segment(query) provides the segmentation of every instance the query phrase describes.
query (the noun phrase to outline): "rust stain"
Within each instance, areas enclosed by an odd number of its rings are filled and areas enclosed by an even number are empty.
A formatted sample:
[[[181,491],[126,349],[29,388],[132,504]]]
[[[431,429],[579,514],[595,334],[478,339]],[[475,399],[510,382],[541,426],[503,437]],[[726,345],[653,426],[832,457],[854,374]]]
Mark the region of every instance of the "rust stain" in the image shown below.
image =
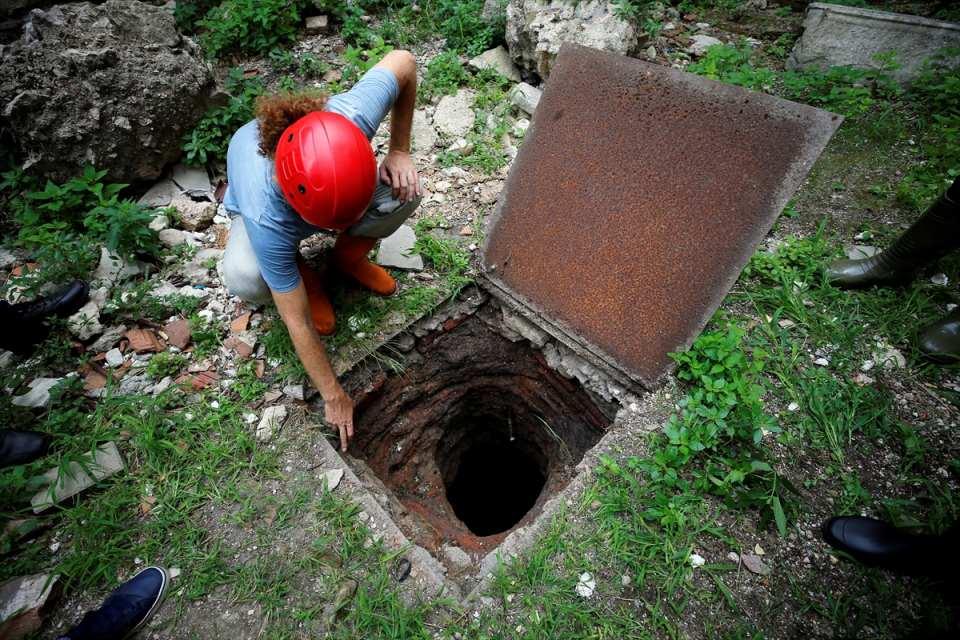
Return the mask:
[[[842,120],[834,114],[649,63],[570,44],[563,45],[528,134],[508,178],[501,201],[491,221],[483,256],[488,278],[501,292],[547,319],[552,328],[613,366],[632,383],[651,387],[671,368],[668,353],[689,345],[709,319]]]

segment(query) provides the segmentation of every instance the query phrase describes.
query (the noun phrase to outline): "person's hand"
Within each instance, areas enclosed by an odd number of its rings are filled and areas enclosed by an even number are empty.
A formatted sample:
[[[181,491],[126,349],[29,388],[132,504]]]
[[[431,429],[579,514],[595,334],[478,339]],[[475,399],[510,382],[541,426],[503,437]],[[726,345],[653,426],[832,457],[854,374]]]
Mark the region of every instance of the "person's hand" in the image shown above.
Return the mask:
[[[324,399],[325,421],[340,432],[341,450],[346,453],[349,441],[353,436],[353,413],[354,405],[349,395],[341,388],[330,397]]]
[[[379,170],[380,181],[392,187],[393,196],[403,202],[410,200],[421,195],[421,188],[417,172],[409,153],[404,151],[396,150],[391,150],[384,159]]]

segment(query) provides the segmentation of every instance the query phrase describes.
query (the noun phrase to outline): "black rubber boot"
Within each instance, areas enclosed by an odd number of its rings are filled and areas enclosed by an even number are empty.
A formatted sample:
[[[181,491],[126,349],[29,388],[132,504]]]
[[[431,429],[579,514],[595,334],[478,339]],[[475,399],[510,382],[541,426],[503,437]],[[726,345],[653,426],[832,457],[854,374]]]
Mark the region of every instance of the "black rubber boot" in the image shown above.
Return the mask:
[[[53,316],[66,318],[78,311],[89,300],[89,285],[82,281],[75,281],[54,294],[37,298],[33,301],[15,304],[0,301],[0,348],[7,349],[22,354],[29,353],[37,344],[45,339],[49,331],[44,321]]]
[[[921,332],[918,343],[919,348],[929,359],[942,363],[951,363],[960,362],[960,306],[936,323],[931,324]]]
[[[65,318],[77,312],[89,300],[89,285],[85,282],[77,280],[51,295],[39,297],[33,301],[12,305],[9,310],[14,320],[26,323],[43,320],[51,316]]]
[[[948,193],[939,198],[919,219],[886,250],[872,257],[858,260],[840,260],[829,265],[826,270],[827,278],[835,287],[848,288],[902,284],[910,281],[920,269],[942,257],[951,251],[960,247],[960,208],[954,192],[958,191],[956,181]]]
[[[851,556],[862,564],[911,575],[936,576],[956,569],[956,563],[952,558],[952,542],[956,541],[956,527],[942,536],[921,535],[913,534],[882,521],[866,517],[851,516],[831,518],[822,526],[823,539],[831,546]]]
[[[2,429],[0,433],[0,469],[11,466],[29,463],[45,455],[49,447],[49,438],[43,434],[31,431],[21,431]]]

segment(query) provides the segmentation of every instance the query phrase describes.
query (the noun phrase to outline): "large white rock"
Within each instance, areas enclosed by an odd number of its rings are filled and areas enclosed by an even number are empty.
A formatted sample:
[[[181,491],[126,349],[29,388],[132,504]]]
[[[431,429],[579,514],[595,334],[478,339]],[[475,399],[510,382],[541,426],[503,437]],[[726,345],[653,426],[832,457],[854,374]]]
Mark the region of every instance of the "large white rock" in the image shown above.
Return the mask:
[[[902,66],[892,74],[898,82],[909,83],[916,75],[925,60],[947,47],[960,47],[960,24],[889,12],[821,3],[812,3],[807,9],[802,36],[795,45],[787,62],[788,69],[851,66],[862,68],[881,68],[881,63],[876,60],[877,54],[896,52],[896,61]]]
[[[519,82],[521,78],[519,70],[513,62],[508,51],[502,46],[498,46],[483,53],[475,57],[468,62],[470,66],[478,70],[491,69],[500,75],[514,82]]]
[[[428,115],[422,110],[415,110],[412,125],[412,150],[416,153],[425,155],[431,152],[437,142],[437,136],[435,131],[429,120]]]
[[[687,47],[686,51],[695,56],[703,56],[710,47],[723,44],[722,41],[712,36],[701,34],[692,36],[691,40],[691,44]]]
[[[510,99],[513,104],[529,115],[533,115],[542,96],[542,90],[525,83],[521,82],[514,87],[510,93]]]
[[[179,164],[174,167],[172,174],[172,181],[179,187],[182,192],[188,196],[207,199],[213,201],[213,190],[207,173],[205,169],[200,167],[191,167],[181,164]]]
[[[100,305],[94,300],[89,300],[84,306],[68,318],[67,323],[68,328],[79,340],[84,341],[89,339],[101,333],[103,328],[100,322]]]
[[[444,96],[436,107],[433,118],[434,127],[440,134],[448,138],[457,138],[466,135],[473,127],[476,117],[472,107],[475,93],[467,89],[462,89],[452,96]]]
[[[631,23],[616,15],[616,7],[613,2],[593,0],[573,3],[568,0],[509,0],[506,10],[507,20],[505,37],[511,57],[519,66],[546,78],[562,43],[568,41],[589,47],[628,55],[636,50],[638,45],[638,34]]]

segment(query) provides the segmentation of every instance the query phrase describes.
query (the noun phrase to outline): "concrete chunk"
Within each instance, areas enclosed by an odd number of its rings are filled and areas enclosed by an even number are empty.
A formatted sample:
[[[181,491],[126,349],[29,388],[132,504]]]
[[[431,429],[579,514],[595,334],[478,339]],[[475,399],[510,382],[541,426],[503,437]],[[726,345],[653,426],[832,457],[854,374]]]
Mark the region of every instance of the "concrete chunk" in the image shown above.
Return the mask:
[[[43,476],[49,486],[35,494],[31,500],[34,513],[40,513],[54,504],[76,495],[106,478],[124,469],[124,462],[116,446],[112,441],[98,447],[95,455],[87,454],[82,462],[76,461],[69,464],[65,473],[61,474],[59,467],[48,470]]]
[[[62,586],[57,575],[36,574],[11,579],[0,585],[0,638],[14,640],[25,638],[38,631],[42,624],[42,619],[48,615],[52,607],[60,597]]]
[[[272,438],[275,433],[280,430],[287,416],[287,408],[282,405],[276,405],[265,408],[256,430],[256,438],[261,441],[266,441]]]
[[[533,115],[541,98],[542,91],[526,83],[520,83],[511,90],[510,97],[511,103],[529,115]]]
[[[306,18],[305,23],[306,33],[310,35],[315,35],[329,32],[329,20],[327,15],[318,15],[316,16],[310,16]]]
[[[64,378],[37,378],[29,383],[29,391],[12,399],[12,403],[16,406],[31,408],[45,408],[49,406],[51,401],[50,391]]]
[[[471,59],[468,64],[475,69],[479,70],[490,69],[513,82],[519,82],[521,79],[520,73],[506,49],[501,45],[485,52]]]
[[[412,253],[416,240],[416,235],[413,229],[407,225],[401,225],[394,233],[381,241],[376,260],[381,265],[400,269],[418,271],[423,270],[424,266],[422,257]]]
[[[879,54],[896,53],[896,62],[902,66],[892,73],[897,82],[907,84],[915,78],[924,61],[947,47],[960,47],[960,24],[890,12],[813,2],[807,9],[802,36],[797,42],[787,62],[788,69],[848,66],[879,69],[883,65],[876,58]],[[960,59],[954,56],[953,63]]]

